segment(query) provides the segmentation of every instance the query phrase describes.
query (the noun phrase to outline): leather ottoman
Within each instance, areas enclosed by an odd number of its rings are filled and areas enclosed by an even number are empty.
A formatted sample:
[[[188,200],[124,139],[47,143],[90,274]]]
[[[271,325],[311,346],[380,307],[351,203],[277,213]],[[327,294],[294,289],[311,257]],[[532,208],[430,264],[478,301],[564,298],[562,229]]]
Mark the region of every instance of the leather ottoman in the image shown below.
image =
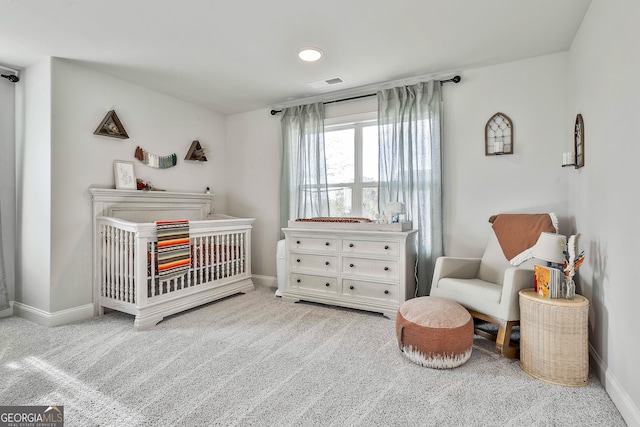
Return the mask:
[[[454,301],[437,297],[420,297],[405,301],[399,309],[396,319],[396,334],[399,347],[405,356],[413,362],[425,367],[441,369],[454,368],[463,364],[470,358],[472,351],[474,325],[472,317],[464,307]]]

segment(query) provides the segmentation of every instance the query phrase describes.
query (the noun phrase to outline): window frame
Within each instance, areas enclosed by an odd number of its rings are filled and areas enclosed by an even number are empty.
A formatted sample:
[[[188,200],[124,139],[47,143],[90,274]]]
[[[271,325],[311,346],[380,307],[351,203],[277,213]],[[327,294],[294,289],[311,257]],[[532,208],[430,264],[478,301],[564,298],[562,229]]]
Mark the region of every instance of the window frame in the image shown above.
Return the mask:
[[[352,196],[351,201],[351,213],[347,216],[356,217],[363,217],[363,193],[366,188],[378,188],[379,181],[365,182],[363,180],[364,163],[363,162],[363,129],[367,127],[377,126],[377,122],[378,118],[377,111],[341,116],[325,119],[324,129],[325,135],[329,132],[347,129],[354,129],[354,183],[327,183],[327,190],[331,192],[333,188],[350,188]],[[333,212],[329,212],[331,216],[334,216]]]

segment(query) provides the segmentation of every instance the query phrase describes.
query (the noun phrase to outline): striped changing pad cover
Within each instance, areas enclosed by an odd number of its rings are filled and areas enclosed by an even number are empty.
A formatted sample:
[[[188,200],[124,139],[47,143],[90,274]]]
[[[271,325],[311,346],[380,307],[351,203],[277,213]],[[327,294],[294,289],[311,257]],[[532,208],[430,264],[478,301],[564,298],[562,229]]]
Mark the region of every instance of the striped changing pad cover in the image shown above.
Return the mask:
[[[189,224],[189,220],[175,220],[171,221],[156,221],[158,246],[158,274],[160,279],[165,280],[169,280],[183,275],[189,270],[191,263]]]

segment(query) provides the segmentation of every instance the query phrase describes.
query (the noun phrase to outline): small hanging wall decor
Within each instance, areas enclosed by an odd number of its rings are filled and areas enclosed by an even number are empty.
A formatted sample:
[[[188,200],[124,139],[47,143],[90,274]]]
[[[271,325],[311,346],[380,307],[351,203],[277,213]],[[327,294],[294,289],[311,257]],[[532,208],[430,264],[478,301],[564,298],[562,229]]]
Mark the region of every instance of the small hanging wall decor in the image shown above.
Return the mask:
[[[114,110],[110,110],[106,115],[102,121],[94,132],[94,134],[99,135],[122,139],[128,139],[129,137],[125,129]]]
[[[584,123],[583,118],[581,114],[577,114],[575,123],[574,128],[574,163],[576,169],[580,168],[584,166]]]
[[[491,117],[486,124],[485,129],[485,155],[488,156],[494,155],[513,154],[513,125],[511,120],[506,114],[498,112]]]
[[[204,149],[203,149],[198,140],[194,140],[191,145],[184,160],[203,161],[207,161]]]
[[[170,155],[164,156],[158,156],[154,154],[150,153],[138,146],[136,149],[134,157],[150,167],[163,169],[172,167],[177,164],[177,155],[174,153]]]

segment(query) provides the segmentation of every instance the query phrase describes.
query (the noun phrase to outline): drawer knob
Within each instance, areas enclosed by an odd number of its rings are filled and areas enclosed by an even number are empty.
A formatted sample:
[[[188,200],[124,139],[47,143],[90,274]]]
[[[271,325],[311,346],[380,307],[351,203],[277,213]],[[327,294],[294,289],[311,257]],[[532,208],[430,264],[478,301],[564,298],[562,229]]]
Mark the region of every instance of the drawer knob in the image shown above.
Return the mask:
[[[327,262],[326,260],[325,265],[327,265],[328,267],[329,263],[328,260]]]
[[[328,246],[331,244],[328,242],[326,242],[325,245]]]
[[[389,270],[389,267],[384,267],[384,270],[387,271]]]
[[[326,283],[325,286],[328,287],[330,286],[330,283]]]
[[[354,247],[354,245],[355,244],[351,243],[350,242],[349,247]]]
[[[301,243],[298,239],[296,242],[296,244],[300,244]]]
[[[389,249],[389,247],[390,246],[386,245],[384,247],[385,250]]]
[[[354,267],[354,264],[352,264],[348,265],[352,268]]]
[[[354,289],[354,286],[350,286],[349,289],[352,290]]]
[[[296,282],[299,283],[301,282],[301,279],[297,279]]]
[[[390,291],[386,290],[385,289],[384,294],[389,294],[389,292]]]
[[[295,260],[299,263],[302,261],[299,259]]]

